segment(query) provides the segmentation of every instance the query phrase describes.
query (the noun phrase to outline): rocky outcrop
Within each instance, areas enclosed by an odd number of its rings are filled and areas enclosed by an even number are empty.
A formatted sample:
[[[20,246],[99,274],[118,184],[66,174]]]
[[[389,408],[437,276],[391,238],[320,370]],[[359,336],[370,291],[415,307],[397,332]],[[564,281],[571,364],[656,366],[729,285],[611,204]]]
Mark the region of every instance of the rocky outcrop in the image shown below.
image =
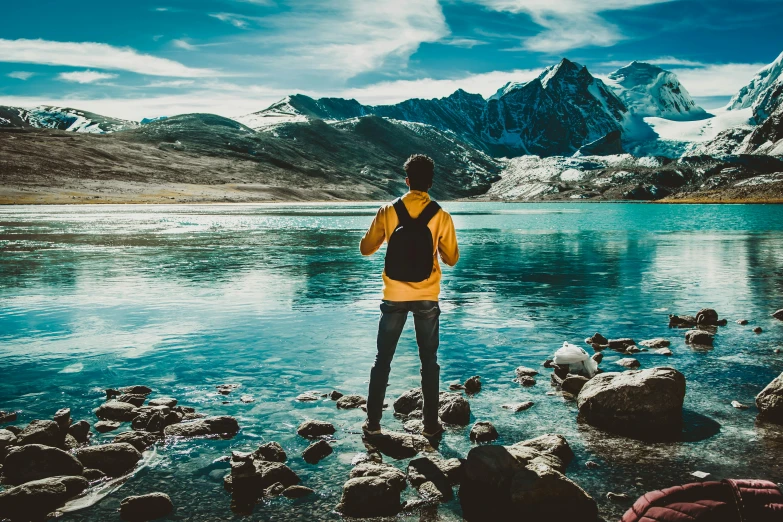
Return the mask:
[[[17,445],[38,444],[49,446],[59,447],[63,445],[65,434],[61,431],[57,422],[50,420],[34,420],[17,435]]]
[[[31,481],[58,476],[77,476],[82,475],[84,467],[74,456],[58,448],[37,444],[30,444],[10,448],[3,464],[3,472],[6,481],[12,484],[19,484]]]
[[[497,430],[491,422],[487,421],[478,421],[472,426],[469,436],[471,441],[477,443],[490,442],[496,440],[499,436]]]
[[[342,496],[336,510],[344,516],[362,518],[393,516],[401,510],[400,493],[405,487],[405,475],[399,470],[390,465],[370,463],[362,463],[352,469],[349,480],[344,484]]]
[[[439,399],[439,408],[438,412],[440,418],[444,423],[464,426],[469,424],[471,411],[469,402],[459,394],[447,392],[441,392]]]
[[[236,418],[229,416],[216,416],[167,426],[164,430],[165,436],[194,437],[215,436],[229,438],[233,437],[238,433],[240,428]]]
[[[14,522],[24,522],[42,520],[46,520],[49,513],[54,511],[70,499],[80,494],[90,486],[86,478],[75,476],[58,476],[29,482],[0,492],[0,517],[9,519]]]
[[[126,497],[121,501],[120,508],[120,518],[129,522],[143,522],[157,519],[165,517],[171,513],[174,509],[173,503],[168,495],[158,492],[143,495]]]
[[[762,390],[756,397],[756,404],[760,412],[761,418],[779,424],[783,424],[783,372]]]
[[[684,376],[674,368],[654,368],[649,370],[628,371],[620,373],[614,372],[599,374],[585,384],[578,396],[577,401],[580,417],[587,422],[598,427],[621,432],[634,432],[667,430],[679,427],[682,420],[682,407],[685,395],[686,382]]]
[[[128,443],[112,443],[100,445],[85,447],[75,450],[74,455],[85,467],[99,470],[109,476],[117,477],[125,474],[132,470],[141,459],[142,455],[135,447]]]
[[[297,432],[300,436],[307,438],[313,438],[332,435],[336,431],[333,424],[325,421],[311,419],[305,421],[298,427]]]
[[[302,456],[305,461],[310,464],[316,464],[321,460],[333,452],[331,445],[326,440],[322,439],[309,445],[303,452]]]

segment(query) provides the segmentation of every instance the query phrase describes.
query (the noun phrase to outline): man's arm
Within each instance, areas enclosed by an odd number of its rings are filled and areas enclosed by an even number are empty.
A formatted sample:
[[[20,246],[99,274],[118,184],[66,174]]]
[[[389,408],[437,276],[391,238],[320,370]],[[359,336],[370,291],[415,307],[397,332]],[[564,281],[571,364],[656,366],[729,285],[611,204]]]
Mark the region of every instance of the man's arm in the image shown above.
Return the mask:
[[[369,228],[360,242],[360,250],[362,255],[369,256],[376,252],[381,246],[385,239],[385,229],[383,216],[384,208],[378,209],[378,211]]]
[[[440,256],[444,263],[450,266],[454,266],[459,259],[459,250],[453,221],[450,214],[444,212],[445,216],[444,223],[444,229],[442,234],[439,239],[438,248]]]

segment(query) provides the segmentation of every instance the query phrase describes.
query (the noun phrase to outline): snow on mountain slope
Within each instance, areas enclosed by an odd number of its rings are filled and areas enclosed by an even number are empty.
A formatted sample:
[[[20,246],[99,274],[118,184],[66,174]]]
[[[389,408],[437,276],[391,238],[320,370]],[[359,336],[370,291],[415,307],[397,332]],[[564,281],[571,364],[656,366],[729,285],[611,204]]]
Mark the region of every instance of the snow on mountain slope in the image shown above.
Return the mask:
[[[608,75],[607,83],[624,103],[631,113],[643,117],[657,117],[675,120],[688,120],[703,119],[708,117],[707,113],[697,105],[675,74],[652,64],[635,61]]]
[[[760,124],[783,104],[783,53],[781,53],[775,61],[761,69],[752,80],[737,93],[728,104],[727,109],[731,111],[752,108],[754,117],[755,123]]]
[[[16,107],[0,106],[0,127],[25,127],[54,129],[75,132],[101,134],[136,128],[140,123],[107,117],[71,108],[65,108],[50,106],[41,106],[30,109]]]
[[[687,142],[705,142],[713,139],[722,131],[738,126],[749,125],[752,114],[752,109],[743,109],[730,111],[723,109],[714,111],[714,117],[707,119],[692,121],[678,121],[655,117],[648,117],[643,119],[658,135],[660,139],[665,140]]]

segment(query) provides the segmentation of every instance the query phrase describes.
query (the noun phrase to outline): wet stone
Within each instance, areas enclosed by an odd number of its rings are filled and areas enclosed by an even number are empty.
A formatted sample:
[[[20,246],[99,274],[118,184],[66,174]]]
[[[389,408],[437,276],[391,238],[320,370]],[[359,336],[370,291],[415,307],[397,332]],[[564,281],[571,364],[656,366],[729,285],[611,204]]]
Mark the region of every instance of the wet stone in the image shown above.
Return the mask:
[[[296,431],[301,436],[307,438],[313,438],[331,435],[336,432],[334,425],[329,422],[311,419],[303,422]]]
[[[174,509],[173,503],[168,495],[160,492],[156,492],[143,495],[126,497],[121,501],[120,508],[120,518],[129,522],[141,522],[153,520],[165,517],[171,513]]]
[[[71,424],[71,412],[70,408],[64,408],[57,411],[53,417],[53,421],[57,423],[60,429],[63,433],[67,432],[69,427]]]
[[[522,386],[527,387],[533,386],[537,383],[534,377],[523,375],[518,377],[512,380]]]
[[[501,406],[505,409],[508,409],[514,412],[520,412],[530,408],[535,404],[531,401],[520,402],[522,403],[505,404]]]
[[[121,423],[113,421],[99,421],[95,423],[94,428],[97,432],[102,433],[106,433],[118,429],[121,425]]]
[[[148,404],[150,406],[166,406],[170,408],[174,408],[177,404],[177,399],[170,397],[161,397],[163,398],[158,398],[150,400]]]
[[[287,487],[282,493],[286,498],[295,499],[302,498],[310,495],[314,493],[312,489],[304,486],[298,485]]]
[[[322,439],[313,443],[305,449],[302,456],[305,461],[310,464],[316,464],[321,460],[333,452],[331,445],[326,440]]]
[[[82,443],[86,443],[89,439],[90,428],[90,424],[85,420],[81,420],[71,425],[68,429],[68,433],[75,438],[78,442]]]
[[[640,368],[640,362],[636,359],[632,358],[624,358],[617,361],[615,363],[625,368],[631,369]]]
[[[713,346],[714,336],[710,333],[706,331],[697,329],[687,331],[685,335],[685,342],[689,344],[707,346]]]
[[[129,394],[125,393],[127,394],[122,394],[115,398],[117,401],[130,404],[136,407],[140,407],[145,404],[146,399],[146,395],[136,394]]]
[[[149,387],[144,385],[134,385],[130,386],[119,388],[119,392],[126,394],[138,395],[142,395],[146,396],[152,393],[153,390]]]
[[[341,398],[344,394],[336,390],[332,390],[328,395],[328,396],[331,400],[335,401]]]
[[[17,412],[12,412],[0,410],[0,423],[5,423],[12,422],[16,420],[17,420]]]
[[[233,391],[240,387],[240,384],[224,384],[216,386],[216,389],[220,395],[227,395],[231,393]]]
[[[345,395],[336,400],[336,405],[338,409],[355,409],[360,407],[366,404],[366,397],[359,395]]]
[[[476,375],[466,380],[463,386],[466,392],[472,394],[478,393],[481,389],[482,384],[480,378],[480,376]]]
[[[478,421],[473,426],[470,432],[470,440],[477,443],[490,442],[495,440],[499,437],[497,430],[491,422],[485,421]]]
[[[530,377],[534,377],[540,373],[536,370],[531,368],[520,366],[515,369],[515,374],[516,372],[517,377],[523,377],[525,376]]]
[[[317,401],[321,398],[317,392],[306,392],[297,396],[294,400],[301,402],[312,402]]]
[[[17,444],[21,445],[34,444],[39,444],[48,446],[59,447],[64,442],[64,435],[61,431],[57,422],[48,420],[34,420],[17,435]]]

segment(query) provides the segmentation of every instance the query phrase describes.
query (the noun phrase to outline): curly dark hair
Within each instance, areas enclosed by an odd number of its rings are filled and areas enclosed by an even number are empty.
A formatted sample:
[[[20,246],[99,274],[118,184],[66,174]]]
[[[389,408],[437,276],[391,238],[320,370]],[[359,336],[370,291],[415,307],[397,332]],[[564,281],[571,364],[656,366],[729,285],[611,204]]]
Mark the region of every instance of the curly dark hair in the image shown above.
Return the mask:
[[[404,169],[409,180],[411,190],[427,191],[432,187],[435,163],[430,157],[422,154],[413,154],[408,158],[404,164]]]

